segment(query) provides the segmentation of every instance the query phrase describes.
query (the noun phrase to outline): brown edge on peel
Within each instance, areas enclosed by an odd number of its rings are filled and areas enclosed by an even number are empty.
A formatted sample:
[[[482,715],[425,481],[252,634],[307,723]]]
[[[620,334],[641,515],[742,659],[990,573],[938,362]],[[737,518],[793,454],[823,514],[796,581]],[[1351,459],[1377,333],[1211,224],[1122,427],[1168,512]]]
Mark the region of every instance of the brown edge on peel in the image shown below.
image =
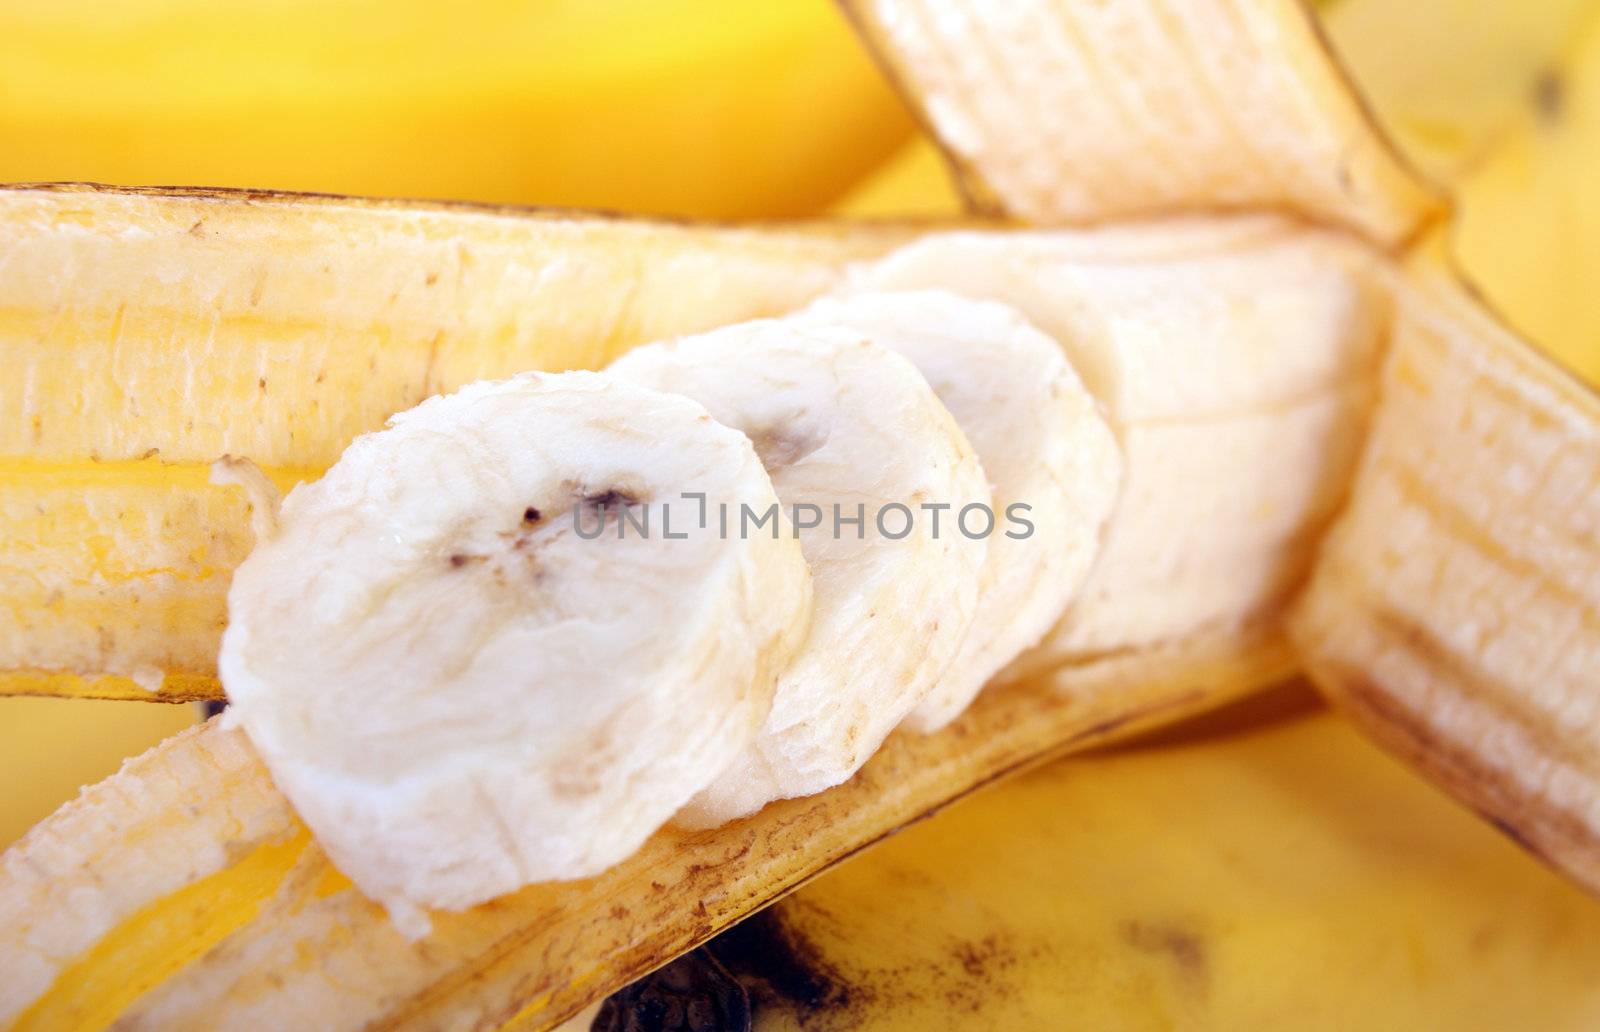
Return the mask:
[[[620,221],[637,225],[728,230],[807,232],[824,237],[849,232],[975,227],[991,222],[979,216],[968,220],[936,217],[757,219],[721,220],[596,208],[592,209],[498,203],[456,199],[384,197],[270,189],[171,185],[116,185],[86,181],[0,182],[0,192],[13,193],[95,194],[245,204],[322,206],[401,212],[488,216],[537,221]]]
[[[0,697],[64,698],[69,699],[171,703],[222,701],[226,697],[216,675],[184,671],[163,671],[161,686],[153,690],[142,687],[130,676],[120,674],[31,668],[0,669]],[[63,689],[62,681],[71,682],[71,688]]]
[[[1362,121],[1368,126],[1377,145],[1394,160],[1398,167],[1433,201],[1428,210],[1421,214],[1408,234],[1393,246],[1393,253],[1405,253],[1439,226],[1453,224],[1456,206],[1455,197],[1423,172],[1387,127],[1345,60],[1340,54],[1317,11],[1314,0],[1294,0],[1312,37],[1326,59],[1334,75],[1357,108]]]

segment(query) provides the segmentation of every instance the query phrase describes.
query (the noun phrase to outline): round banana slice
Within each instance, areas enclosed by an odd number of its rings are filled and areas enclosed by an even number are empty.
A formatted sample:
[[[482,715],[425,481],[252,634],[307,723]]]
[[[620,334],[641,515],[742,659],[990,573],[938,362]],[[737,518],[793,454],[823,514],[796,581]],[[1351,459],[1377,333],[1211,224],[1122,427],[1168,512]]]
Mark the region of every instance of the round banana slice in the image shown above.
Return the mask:
[[[678,818],[686,826],[710,826],[753,812],[771,800],[817,792],[849,778],[934,685],[955,656],[973,615],[988,538],[961,532],[955,516],[971,505],[987,510],[990,499],[982,470],[962,432],[913,364],[855,330],[766,319],[637,349],[612,363],[613,374],[662,390],[683,393],[706,405],[715,418],[750,435],[794,529],[773,524],[770,532],[799,537],[813,576],[815,603],[810,637],[790,668],[781,675],[771,713],[759,739]],[[969,527],[981,531],[981,521],[969,513]]]
[[[996,302],[975,300],[944,291],[896,291],[822,299],[800,314],[801,319],[852,328],[913,361],[962,429],[988,476],[998,526],[989,543],[975,617],[960,651],[933,690],[906,718],[907,726],[926,733],[942,728],[966,708],[990,679],[1053,628],[1085,580],[1097,550],[1100,533],[1115,503],[1121,475],[1121,458],[1114,435],[1054,339],[1035,329],[1016,309]]]
[[[809,574],[798,543],[788,536],[727,536],[678,516],[684,492],[730,506],[773,507],[774,490],[749,441],[691,401],[592,373],[567,373],[476,384],[396,416],[386,430],[358,438],[322,479],[294,490],[282,505],[279,530],[253,551],[234,576],[219,666],[233,714],[333,861],[413,935],[427,930],[421,907],[463,908],[535,881],[589,877],[625,857],[751,743],[767,714],[776,677],[803,642],[809,614]]]

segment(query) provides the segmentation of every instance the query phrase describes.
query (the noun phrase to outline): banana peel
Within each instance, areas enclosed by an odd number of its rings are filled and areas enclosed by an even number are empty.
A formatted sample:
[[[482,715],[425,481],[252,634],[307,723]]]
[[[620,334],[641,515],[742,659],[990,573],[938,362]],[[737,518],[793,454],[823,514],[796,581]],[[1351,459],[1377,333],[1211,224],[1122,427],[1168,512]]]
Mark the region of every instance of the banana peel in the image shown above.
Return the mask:
[[[1377,125],[1325,42],[1311,12],[1296,0],[1124,0],[1088,5],[1031,0],[1002,4],[961,3],[948,0],[841,0],[860,31],[944,149],[969,200],[984,212],[1051,226],[1200,211],[1278,210],[1355,229],[1384,246],[1398,246],[1445,210],[1437,190],[1422,179]]]
[[[1002,694],[938,737],[901,739],[850,785],[690,840],[666,831],[636,858],[587,887],[546,885],[461,915],[440,915],[437,934],[414,948],[328,866],[239,737],[213,726],[159,748],[45,822],[6,855],[1,926],[9,929],[5,1017],[24,1027],[219,1024],[223,1011],[248,1019],[364,1023],[390,1004],[394,1023],[422,1023],[447,1013],[464,1021],[553,1020],[695,944],[811,875],[976,786],[1062,751],[1211,706],[1289,674],[1292,660],[1276,619],[1150,649],[1094,657]],[[148,513],[167,495],[217,497],[233,504],[221,513],[175,508],[119,554],[148,557],[156,536],[236,534],[241,553],[250,541],[248,505],[206,478],[204,457],[232,451],[261,456],[281,488],[315,471],[381,410],[506,367],[597,364],[634,341],[796,307],[832,284],[846,260],[875,255],[914,232],[905,225],[716,229],[448,207],[424,208],[312,198],[70,189],[5,193],[24,228],[10,255],[52,284],[71,284],[50,306],[54,322],[17,305],[40,365],[107,339],[147,344],[121,368],[149,368],[153,385],[199,378],[203,389],[164,391],[99,428],[50,416],[18,443],[45,487],[59,481],[66,496],[44,510],[66,511],[95,475],[123,512]],[[71,535],[31,525],[43,502],[34,497],[7,540],[31,537],[43,552],[98,529],[85,518]],[[106,549],[39,565],[93,590],[103,585]],[[116,606],[87,609],[94,643],[140,633],[141,620]],[[184,356],[157,343],[193,332],[203,322],[206,362],[180,371]],[[90,870],[101,889],[85,896],[52,873]],[[266,991],[298,963],[308,982],[292,992]],[[335,999],[310,991],[335,967],[346,995]],[[257,411],[244,439],[230,439],[240,407]],[[226,584],[227,554],[213,552],[217,590]],[[184,639],[170,631],[149,640],[162,649]],[[161,592],[182,581],[160,572],[153,582]],[[160,433],[164,451],[148,456],[150,433]],[[319,396],[318,375],[342,388]],[[33,687],[25,670],[11,684]]]
[[[254,543],[244,491],[210,483],[209,464],[226,454],[249,456],[281,490],[319,474],[352,438],[430,395],[523,369],[596,367],[634,343],[795,309],[834,284],[844,261],[878,254],[909,234],[906,228],[817,224],[776,230],[698,226],[474,207],[212,191],[121,191],[70,187],[0,190],[0,221],[8,230],[0,255],[0,331],[13,349],[14,374],[0,383],[0,409],[18,414],[0,424],[0,590],[12,617],[0,627],[0,693],[175,700],[221,698],[213,672],[230,572]]]
[[[1321,558],[1294,617],[1295,636],[1313,679],[1377,738],[1539,855],[1600,892],[1600,730],[1595,674],[1600,670],[1600,395],[1496,323],[1472,298],[1440,254],[1425,250],[1412,263],[1380,389],[1384,397],[1345,514],[1323,544]]]
[[[212,722],[167,741],[61,809],[0,858],[0,1020],[17,1030],[122,1028],[401,1027],[547,1027],[740,920],[814,875],[991,781],[1054,757],[1204,710],[1289,674],[1293,658],[1276,629],[1259,628],[1247,635],[1221,634],[1134,656],[1103,660],[985,694],[973,708],[936,736],[895,735],[853,780],[818,795],[775,803],[744,820],[697,834],[664,828],[635,855],[594,880],[539,884],[460,914],[434,914],[434,933],[410,943],[330,865],[271,782],[243,735]]]

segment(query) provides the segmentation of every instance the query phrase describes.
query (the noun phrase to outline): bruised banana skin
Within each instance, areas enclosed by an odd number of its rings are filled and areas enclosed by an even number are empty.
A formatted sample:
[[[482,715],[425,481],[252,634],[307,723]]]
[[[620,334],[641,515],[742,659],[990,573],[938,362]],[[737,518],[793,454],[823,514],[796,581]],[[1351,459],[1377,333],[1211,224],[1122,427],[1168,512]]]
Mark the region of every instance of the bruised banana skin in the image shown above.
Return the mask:
[[[1554,353],[1592,383],[1600,383],[1600,298],[1590,285],[1600,280],[1600,191],[1591,172],[1600,162],[1600,5],[1592,4],[1587,23],[1570,37],[1566,53],[1520,98],[1522,111],[1497,144],[1460,182],[1460,218],[1451,228],[1455,255],[1467,275],[1484,290],[1494,308],[1523,333]]]
[[[1308,8],[1298,0],[1118,0],[1089,4],[1034,0],[979,4],[960,0],[843,0],[844,7],[938,138],[960,177],[964,193],[982,208],[1036,224],[1095,223],[1133,216],[1217,210],[1276,209],[1355,229],[1384,246],[1398,245],[1443,207],[1377,128],[1324,42]]]
[[[548,1027],[741,919],[820,872],[982,785],[1050,758],[1195,713],[1287,676],[1294,661],[1276,627],[1268,626],[1087,664],[1050,683],[1006,685],[986,692],[954,723],[933,735],[893,735],[852,780],[815,796],[775,802],[747,820],[692,834],[668,826],[616,867],[587,882],[538,884],[462,913],[434,913],[432,934],[412,944],[331,865],[277,791],[244,735],[213,722],[160,744],[43,821],[0,860],[0,1020],[19,1032],[124,1029],[310,1027],[333,1030],[373,1027]]]
[[[1438,255],[1427,251],[1412,263],[1401,299],[1397,337],[1382,378],[1383,403],[1346,512],[1323,547],[1316,573],[1293,618],[1294,635],[1314,680],[1370,733],[1546,860],[1600,893],[1600,558],[1600,397],[1485,314]]]
[[[283,490],[320,474],[352,439],[432,394],[529,369],[595,368],[632,344],[795,309],[836,284],[842,263],[879,253],[910,234],[894,227],[720,228],[524,210],[221,191],[125,190],[68,187],[0,189],[0,347],[10,357],[0,393],[0,593],[10,617],[0,621],[0,692],[174,700],[221,697],[214,675],[229,576],[253,545],[248,502],[239,489],[209,484],[208,465],[225,454],[249,458]]]
[[[1123,483],[1088,579],[1057,628],[1002,676],[1014,677],[1261,619],[1281,605],[1308,575],[1317,537],[1333,516],[1355,465],[1370,411],[1373,379],[1385,339],[1389,309],[1384,277],[1369,251],[1340,234],[1308,230],[1285,219],[1164,223],[1092,230],[998,234],[966,232],[929,235],[851,273],[850,289],[941,288],[1012,304],[1057,341],[1105,413],[1123,451]]]

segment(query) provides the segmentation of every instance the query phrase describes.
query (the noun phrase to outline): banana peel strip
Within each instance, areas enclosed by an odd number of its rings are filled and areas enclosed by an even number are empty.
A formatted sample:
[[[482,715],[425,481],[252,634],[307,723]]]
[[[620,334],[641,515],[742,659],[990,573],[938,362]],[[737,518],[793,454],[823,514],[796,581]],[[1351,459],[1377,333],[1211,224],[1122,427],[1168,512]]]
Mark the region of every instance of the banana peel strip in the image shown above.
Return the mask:
[[[548,1027],[709,937],[848,856],[989,782],[1051,758],[1206,709],[1293,672],[1292,654],[1276,629],[1255,628],[1081,665],[1041,680],[992,690],[956,722],[934,736],[896,734],[853,780],[815,796],[774,803],[750,818],[697,834],[665,828],[631,858],[592,881],[539,884],[460,914],[435,913],[433,934],[411,944],[331,866],[278,793],[241,732],[222,730],[217,719],[158,746],[42,823],[0,860],[0,971],[0,1018],[17,1030],[117,1028],[441,1028]]]
[[[246,494],[210,481],[210,464],[230,453],[256,462],[281,491],[321,474],[351,439],[432,394],[526,369],[595,368],[632,344],[796,309],[834,284],[845,261],[875,256],[912,235],[909,227],[827,224],[768,227],[718,227],[556,212],[226,191],[116,190],[70,187],[0,189],[0,344],[14,354],[1,388],[0,461],[0,593],[12,617],[0,624],[0,693],[180,701],[222,697],[214,675],[229,578],[254,543]]]
[[[1371,735],[1545,860],[1596,892],[1600,887],[1600,395],[1500,325],[1484,310],[1434,244],[1414,256],[1399,296],[1397,332],[1380,381],[1380,406],[1346,512],[1326,539],[1314,575],[1293,616],[1294,635],[1313,680]]]
[[[1223,210],[1278,210],[1355,229],[1385,247],[1398,245],[1443,211],[1443,201],[1384,135],[1328,46],[1312,13],[1299,0],[1112,0],[1090,3],[1020,0],[989,4],[954,0],[841,0],[842,6],[942,146],[964,192],[978,209],[1042,225],[1097,223],[1116,218]]]

